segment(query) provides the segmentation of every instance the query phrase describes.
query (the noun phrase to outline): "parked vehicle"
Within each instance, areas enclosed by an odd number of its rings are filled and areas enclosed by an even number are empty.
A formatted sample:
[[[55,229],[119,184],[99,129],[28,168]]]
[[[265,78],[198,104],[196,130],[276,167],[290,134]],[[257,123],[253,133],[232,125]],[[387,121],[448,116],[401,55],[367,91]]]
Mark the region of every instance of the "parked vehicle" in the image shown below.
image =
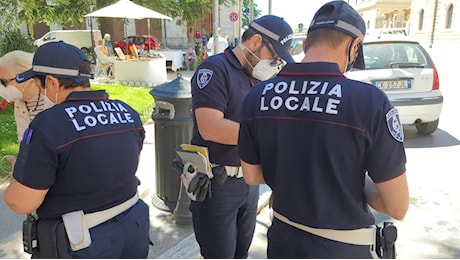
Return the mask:
[[[437,129],[443,102],[443,97],[440,88],[439,76],[434,63],[425,49],[417,42],[405,37],[398,39],[394,37],[388,38],[364,40],[363,51],[365,63],[365,70],[359,70],[355,69],[347,73],[347,77],[353,79],[367,82],[379,88],[386,93],[393,105],[398,109],[401,122],[406,125],[414,125],[419,133],[428,135],[433,133]]]
[[[89,51],[94,46],[91,42],[91,30],[55,30],[47,33],[42,37],[34,41],[34,45],[39,46],[46,43],[55,41],[59,41],[61,40],[65,42],[73,45],[85,51]],[[93,42],[96,46],[97,41],[102,38],[100,30],[93,30]]]
[[[115,43],[115,47],[119,47],[124,53],[128,53],[127,48],[127,46],[135,45],[138,50],[139,50],[141,44],[144,43],[146,49],[147,48],[153,50],[159,50],[160,48],[160,43],[159,39],[154,36],[150,35],[133,35],[124,38],[116,42]]]
[[[303,41],[305,40],[306,36],[306,34],[295,34],[293,36],[289,50],[289,51],[295,62],[301,62],[305,55],[304,53],[303,46]]]
[[[366,34],[367,36],[379,38],[380,37],[397,36],[408,36],[408,34],[406,28],[402,28],[398,27],[396,28],[382,28],[370,30],[368,30]]]

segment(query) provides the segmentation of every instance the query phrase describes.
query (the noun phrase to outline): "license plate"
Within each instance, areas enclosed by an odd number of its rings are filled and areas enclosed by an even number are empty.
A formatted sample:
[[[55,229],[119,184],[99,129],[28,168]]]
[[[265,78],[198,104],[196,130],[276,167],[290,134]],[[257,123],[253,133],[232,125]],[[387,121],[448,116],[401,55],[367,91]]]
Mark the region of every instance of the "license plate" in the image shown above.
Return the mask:
[[[372,84],[378,88],[383,90],[396,89],[409,89],[411,88],[411,84],[410,80],[390,80],[386,81],[373,81]]]

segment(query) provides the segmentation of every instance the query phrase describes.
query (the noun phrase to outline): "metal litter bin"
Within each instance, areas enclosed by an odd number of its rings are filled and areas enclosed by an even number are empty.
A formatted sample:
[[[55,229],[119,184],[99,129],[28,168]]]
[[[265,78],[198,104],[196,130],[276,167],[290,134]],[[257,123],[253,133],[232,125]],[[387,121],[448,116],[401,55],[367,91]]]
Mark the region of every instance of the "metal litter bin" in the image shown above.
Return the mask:
[[[178,199],[180,187],[181,185],[178,172],[172,168],[172,162],[176,157],[175,149],[182,143],[189,143],[192,137],[193,123],[191,104],[191,86],[190,82],[182,78],[179,72],[178,77],[170,82],[162,84],[152,89],[149,93],[155,98],[155,107],[152,113],[151,117],[155,122],[155,149],[156,171],[156,193],[152,199],[152,203],[156,208],[172,212]]]

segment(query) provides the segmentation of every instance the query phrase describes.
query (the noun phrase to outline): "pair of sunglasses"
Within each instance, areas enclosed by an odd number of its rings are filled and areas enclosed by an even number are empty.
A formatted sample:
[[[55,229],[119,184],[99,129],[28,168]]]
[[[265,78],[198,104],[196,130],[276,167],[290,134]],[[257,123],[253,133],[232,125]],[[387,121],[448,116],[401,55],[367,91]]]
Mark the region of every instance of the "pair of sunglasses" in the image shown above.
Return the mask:
[[[276,53],[271,45],[266,39],[262,38],[263,43],[267,48],[269,51],[271,55],[274,59],[270,64],[270,66],[274,67],[282,65],[284,63],[282,59],[278,56],[277,57]]]
[[[0,79],[1,84],[6,87],[8,83],[16,79],[14,78],[12,78],[7,80],[3,79]]]

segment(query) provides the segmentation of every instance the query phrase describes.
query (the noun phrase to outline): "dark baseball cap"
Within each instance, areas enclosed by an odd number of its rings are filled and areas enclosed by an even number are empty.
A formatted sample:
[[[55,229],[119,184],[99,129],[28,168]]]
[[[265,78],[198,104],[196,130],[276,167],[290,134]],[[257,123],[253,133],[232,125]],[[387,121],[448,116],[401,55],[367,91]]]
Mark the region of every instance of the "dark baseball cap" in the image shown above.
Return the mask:
[[[61,78],[73,78],[76,83],[78,83],[88,79],[92,79],[94,75],[80,72],[80,68],[85,62],[89,62],[88,58],[80,49],[73,45],[68,44],[61,41],[56,42],[51,42],[40,46],[34,54],[32,65],[31,69],[16,75],[16,81],[19,83],[26,81],[39,75],[49,75]]]
[[[249,28],[253,29],[259,33],[272,44],[276,52],[284,61],[289,63],[294,62],[293,58],[289,52],[289,48],[292,40],[293,32],[291,27],[284,19],[277,16],[271,15],[266,15],[254,20],[250,23]]]
[[[346,2],[342,0],[332,1],[325,4],[316,12],[311,22],[308,33],[317,29],[324,28],[329,28],[338,30],[355,38],[360,38],[363,42],[366,32],[366,27],[365,22],[358,12]],[[362,44],[360,44],[358,57],[355,62],[354,67],[361,69],[364,69],[364,64]]]

